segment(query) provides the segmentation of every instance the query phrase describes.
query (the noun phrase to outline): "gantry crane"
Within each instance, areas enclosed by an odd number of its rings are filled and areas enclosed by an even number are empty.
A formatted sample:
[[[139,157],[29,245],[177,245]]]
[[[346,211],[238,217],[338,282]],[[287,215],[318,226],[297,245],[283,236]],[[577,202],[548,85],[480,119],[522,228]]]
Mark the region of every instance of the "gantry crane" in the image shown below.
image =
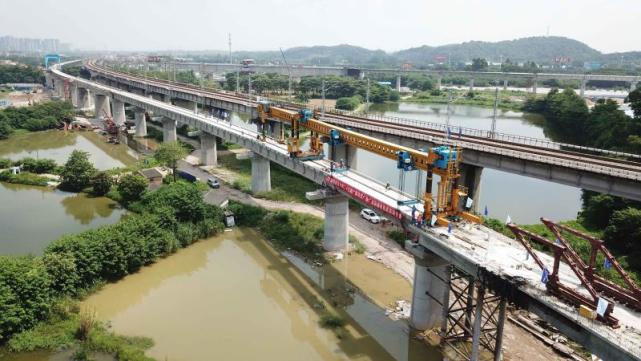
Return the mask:
[[[293,110],[275,106],[266,100],[258,103],[258,111],[263,130],[260,138],[266,140],[265,130],[267,121],[276,121],[289,125],[290,131],[286,141],[288,152],[291,157],[306,160],[323,158],[323,140],[331,145],[345,144],[374,153],[389,159],[397,161],[397,168],[403,172],[417,170],[427,171],[426,189],[423,198],[424,212],[421,218],[424,223],[429,223],[433,214],[438,224],[447,225],[450,221],[463,219],[478,223],[482,222],[480,217],[462,210],[459,203],[460,199],[467,196],[467,188],[457,185],[457,181],[460,176],[460,161],[461,151],[448,146],[440,146],[432,148],[426,151],[413,149],[388,142],[368,136],[324,122],[315,118],[316,114],[308,109]],[[305,151],[300,150],[301,141],[299,137],[301,129],[306,129],[310,131],[310,145],[309,150]],[[432,200],[432,184],[434,173],[440,177],[435,207]],[[279,138],[283,137],[282,132]]]

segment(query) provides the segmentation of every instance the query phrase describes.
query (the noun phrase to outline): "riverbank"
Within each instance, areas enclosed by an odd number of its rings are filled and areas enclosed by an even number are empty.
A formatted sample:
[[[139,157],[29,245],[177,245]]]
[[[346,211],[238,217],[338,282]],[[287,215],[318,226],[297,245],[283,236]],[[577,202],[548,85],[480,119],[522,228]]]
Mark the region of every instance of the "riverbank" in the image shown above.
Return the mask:
[[[401,102],[424,104],[446,104],[450,102],[454,105],[469,105],[490,108],[494,108],[495,98],[495,91],[491,90],[480,90],[476,89],[471,92],[466,90],[452,89],[447,89],[443,90],[435,90],[423,92],[418,92],[411,96],[401,98]],[[497,106],[499,109],[506,110],[521,111],[525,102],[528,97],[533,96],[526,92],[509,90],[509,91],[500,90],[498,98],[499,100]],[[451,100],[450,97],[450,90],[451,92]]]

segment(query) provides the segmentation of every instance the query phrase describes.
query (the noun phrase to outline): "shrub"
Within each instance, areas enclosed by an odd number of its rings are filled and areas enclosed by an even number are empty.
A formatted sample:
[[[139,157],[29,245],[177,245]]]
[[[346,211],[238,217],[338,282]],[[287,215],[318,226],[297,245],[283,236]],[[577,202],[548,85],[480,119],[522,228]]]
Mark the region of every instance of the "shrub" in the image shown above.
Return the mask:
[[[99,172],[92,178],[91,183],[93,194],[99,196],[103,196],[109,192],[111,188],[113,182],[111,176],[104,172]]]
[[[88,158],[88,153],[78,150],[74,150],[65,164],[61,173],[62,181],[60,187],[63,189],[73,191],[80,191],[90,185],[91,178],[94,174],[96,170]]]
[[[9,183],[30,185],[39,186],[46,186],[48,183],[48,179],[44,177],[34,174],[28,172],[24,172],[17,174],[13,174],[8,171],[0,172],[0,181]]]
[[[357,108],[360,104],[360,102],[358,98],[354,97],[342,97],[344,98],[339,98],[337,99],[335,107],[338,109],[347,110],[353,110]]]
[[[128,204],[135,201],[140,200],[148,185],[147,179],[140,175],[134,174],[127,174],[120,179],[118,183],[117,189],[120,196],[123,204]]]
[[[334,314],[329,313],[321,316],[320,321],[321,326],[323,327],[332,329],[341,327],[345,326],[346,322],[341,316]]]

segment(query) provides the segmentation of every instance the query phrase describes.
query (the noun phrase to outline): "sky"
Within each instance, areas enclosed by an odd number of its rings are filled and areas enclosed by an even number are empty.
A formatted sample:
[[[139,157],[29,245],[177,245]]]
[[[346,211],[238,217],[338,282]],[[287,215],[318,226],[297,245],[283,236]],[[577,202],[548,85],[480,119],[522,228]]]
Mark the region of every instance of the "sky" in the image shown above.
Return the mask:
[[[568,37],[581,41],[602,52],[641,50],[641,33],[638,28],[641,17],[641,1],[636,0],[411,0],[110,0],[2,0],[0,4],[0,35],[40,38],[57,38],[83,50],[228,50],[228,33],[232,33],[232,50],[274,50],[298,46],[347,44],[390,51],[425,45],[433,46],[477,40],[496,41],[535,36],[551,35]]]

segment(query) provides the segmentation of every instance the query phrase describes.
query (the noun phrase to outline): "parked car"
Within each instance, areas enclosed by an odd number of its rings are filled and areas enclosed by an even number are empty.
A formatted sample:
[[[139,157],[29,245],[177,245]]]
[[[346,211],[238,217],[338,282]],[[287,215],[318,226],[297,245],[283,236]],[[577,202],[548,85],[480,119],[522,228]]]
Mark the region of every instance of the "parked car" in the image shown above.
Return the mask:
[[[208,178],[207,180],[207,184],[212,188],[216,189],[220,188],[220,184],[218,180],[214,178]]]
[[[178,170],[177,173],[178,177],[179,177],[186,180],[190,182],[196,182],[200,180],[199,178],[192,174],[188,172],[180,170]]]
[[[377,213],[370,209],[364,208],[366,209],[362,209],[360,213],[361,217],[375,224],[381,222],[381,218]]]

